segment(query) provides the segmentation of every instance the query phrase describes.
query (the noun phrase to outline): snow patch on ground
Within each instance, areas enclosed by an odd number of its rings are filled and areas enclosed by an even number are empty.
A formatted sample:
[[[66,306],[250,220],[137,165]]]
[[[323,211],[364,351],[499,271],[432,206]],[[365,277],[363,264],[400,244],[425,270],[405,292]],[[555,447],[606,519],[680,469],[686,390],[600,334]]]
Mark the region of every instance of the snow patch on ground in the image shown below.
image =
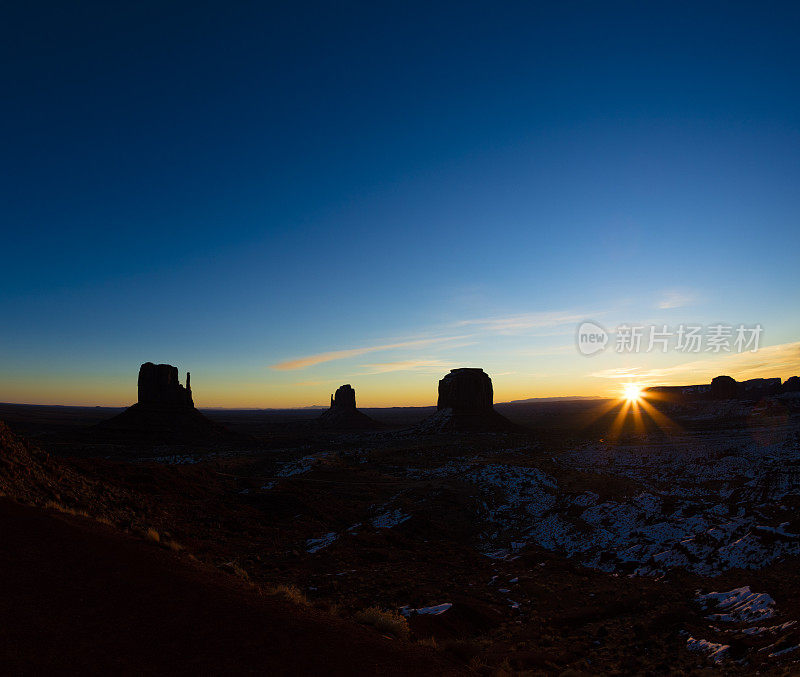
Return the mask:
[[[418,608],[415,609],[408,606],[405,606],[400,609],[400,613],[405,616],[409,617],[415,614],[428,615],[439,615],[444,613],[452,607],[452,603],[443,603],[438,605]]]
[[[800,455],[793,441],[763,446],[748,438],[725,433],[688,433],[682,437],[631,444],[590,444],[549,459],[566,470],[630,481],[637,490],[630,495],[604,499],[594,491],[566,492],[552,475],[525,464],[524,453],[519,463],[488,463],[480,457],[460,457],[434,468],[405,468],[405,476],[416,479],[449,477],[474,484],[477,494],[476,519],[483,554],[501,559],[531,543],[577,559],[581,564],[614,573],[659,577],[671,569],[682,568],[702,576],[713,576],[732,568],[757,569],[791,555],[800,555],[800,535],[786,528],[795,515],[784,499],[800,497]]]
[[[308,553],[315,553],[330,545],[338,538],[338,534],[335,532],[330,532],[316,539],[308,539],[306,542],[306,549]]]
[[[299,459],[281,464],[274,474],[275,478],[284,478],[302,474],[308,472],[330,455],[332,452],[323,452],[306,456]],[[270,490],[278,484],[279,480],[277,479],[266,483],[260,488],[263,490]]]
[[[199,463],[202,459],[201,457],[191,454],[186,454],[182,455],[172,455],[160,456],[150,459],[145,459],[153,462],[166,465],[190,465]]]
[[[756,651],[760,653],[767,653],[769,658],[780,657],[795,650],[800,639],[796,627],[798,621],[792,620],[768,626],[754,624],[773,617],[778,613],[775,601],[769,594],[753,592],[748,585],[723,592],[698,593],[694,600],[701,608],[705,614],[705,619],[730,626],[721,628],[715,625],[709,625],[708,630],[722,637],[730,636],[734,639],[746,638],[745,651]],[[687,650],[704,652],[716,664],[730,657],[730,645],[697,638],[689,637],[687,641]],[[759,642],[772,642],[758,648]],[[747,660],[745,655],[741,660]]]
[[[402,510],[398,508],[384,512],[371,520],[372,526],[376,528],[392,528],[410,519],[410,515],[404,514]]]
[[[734,623],[751,623],[765,620],[775,615],[775,600],[766,593],[753,593],[748,585],[725,592],[713,592],[696,597],[696,601],[705,607],[711,606],[717,612],[705,617],[709,620]]]
[[[687,650],[705,653],[709,659],[716,663],[722,662],[728,653],[730,646],[721,644],[713,643],[703,639],[696,639],[690,636],[687,640]]]

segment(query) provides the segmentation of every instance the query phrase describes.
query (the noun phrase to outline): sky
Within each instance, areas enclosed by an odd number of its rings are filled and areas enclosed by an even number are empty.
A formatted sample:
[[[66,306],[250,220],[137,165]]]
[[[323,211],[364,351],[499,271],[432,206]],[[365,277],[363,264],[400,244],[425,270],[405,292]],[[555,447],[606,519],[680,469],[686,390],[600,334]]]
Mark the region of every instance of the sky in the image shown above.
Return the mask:
[[[437,380],[456,366],[483,367],[493,378],[496,402],[531,397],[614,394],[629,380],[651,385],[705,382],[721,372],[740,378],[800,374],[800,46],[800,4],[788,2],[327,3],[145,2],[12,3],[0,24],[2,150],[0,192],[0,401],[48,404],[125,405],[135,401],[138,366],[147,360],[189,369],[198,406],[287,407],[323,404],[339,384],[352,383],[361,407],[435,404]],[[762,326],[758,351],[617,351],[620,325],[644,326]],[[586,357],[577,348],[576,329],[589,320],[610,332],[607,350]]]

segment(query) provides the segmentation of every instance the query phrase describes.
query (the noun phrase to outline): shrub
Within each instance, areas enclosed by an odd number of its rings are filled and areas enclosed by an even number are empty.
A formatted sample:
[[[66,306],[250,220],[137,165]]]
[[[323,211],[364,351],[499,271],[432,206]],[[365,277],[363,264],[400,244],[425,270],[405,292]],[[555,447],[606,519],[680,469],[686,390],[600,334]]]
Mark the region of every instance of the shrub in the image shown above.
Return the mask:
[[[397,637],[407,637],[410,631],[407,619],[399,613],[395,611],[386,611],[376,607],[370,607],[370,608],[357,612],[354,618],[360,623],[371,626],[382,632],[389,633]]]
[[[291,602],[300,606],[310,606],[311,604],[308,598],[300,589],[293,585],[279,585],[274,588],[273,593],[281,596]]]
[[[84,517],[89,518],[90,516],[86,511],[70,507],[63,504],[48,500],[43,505],[44,509],[49,509],[74,516]]]
[[[425,638],[418,641],[418,644],[429,647],[435,650],[439,650],[439,646],[434,636],[433,637]]]

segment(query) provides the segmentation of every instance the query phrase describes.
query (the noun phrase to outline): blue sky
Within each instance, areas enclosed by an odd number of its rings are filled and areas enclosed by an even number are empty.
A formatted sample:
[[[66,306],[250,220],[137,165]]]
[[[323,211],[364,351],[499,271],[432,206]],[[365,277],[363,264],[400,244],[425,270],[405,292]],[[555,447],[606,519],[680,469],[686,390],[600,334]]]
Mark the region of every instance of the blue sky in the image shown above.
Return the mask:
[[[433,403],[436,380],[452,366],[482,366],[494,376],[498,398],[605,393],[618,384],[597,374],[626,368],[645,378],[691,380],[706,373],[683,354],[581,357],[573,347],[577,318],[592,318],[610,328],[624,322],[762,324],[771,362],[745,365],[738,356],[705,366],[743,376],[758,368],[786,378],[800,365],[798,305],[800,227],[800,58],[797,45],[800,11],[795,3],[445,3],[297,4],[141,3],[18,4],[3,23],[4,123],[2,202],[4,253],[0,277],[0,401],[125,405],[134,397],[137,366],[148,359],[189,368],[200,405],[285,406],[321,403],[339,383],[353,382],[364,405]]]

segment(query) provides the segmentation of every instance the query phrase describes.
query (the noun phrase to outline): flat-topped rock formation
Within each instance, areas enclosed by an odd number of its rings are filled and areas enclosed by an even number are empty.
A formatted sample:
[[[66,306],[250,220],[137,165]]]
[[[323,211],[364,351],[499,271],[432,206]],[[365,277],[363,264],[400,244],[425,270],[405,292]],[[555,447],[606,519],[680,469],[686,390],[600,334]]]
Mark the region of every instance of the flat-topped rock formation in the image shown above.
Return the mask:
[[[201,441],[205,439],[218,439],[234,435],[222,426],[213,422],[198,411],[194,406],[190,384],[190,375],[187,371],[186,386],[180,384],[177,368],[171,365],[147,362],[141,365],[138,378],[138,402],[120,414],[97,425],[97,430],[127,435],[131,438],[167,442]]]
[[[493,389],[490,377],[481,368],[461,368],[453,370],[439,381],[437,410],[450,409],[457,413],[477,413],[490,411],[493,407]]]
[[[318,426],[333,430],[368,430],[382,427],[379,423],[357,409],[356,404],[355,391],[349,383],[339,387],[331,397],[331,403],[330,408],[314,421]]]
[[[439,381],[438,392],[437,413],[422,422],[418,427],[419,432],[459,431],[468,432],[487,432],[520,431],[518,427],[493,409],[493,389],[491,379],[481,368],[459,368],[453,370]]]
[[[176,367],[166,364],[155,364],[148,362],[141,365],[138,378],[138,403],[144,406],[190,408],[194,408],[190,384],[190,373],[187,372],[185,388],[179,381],[178,372]]]

